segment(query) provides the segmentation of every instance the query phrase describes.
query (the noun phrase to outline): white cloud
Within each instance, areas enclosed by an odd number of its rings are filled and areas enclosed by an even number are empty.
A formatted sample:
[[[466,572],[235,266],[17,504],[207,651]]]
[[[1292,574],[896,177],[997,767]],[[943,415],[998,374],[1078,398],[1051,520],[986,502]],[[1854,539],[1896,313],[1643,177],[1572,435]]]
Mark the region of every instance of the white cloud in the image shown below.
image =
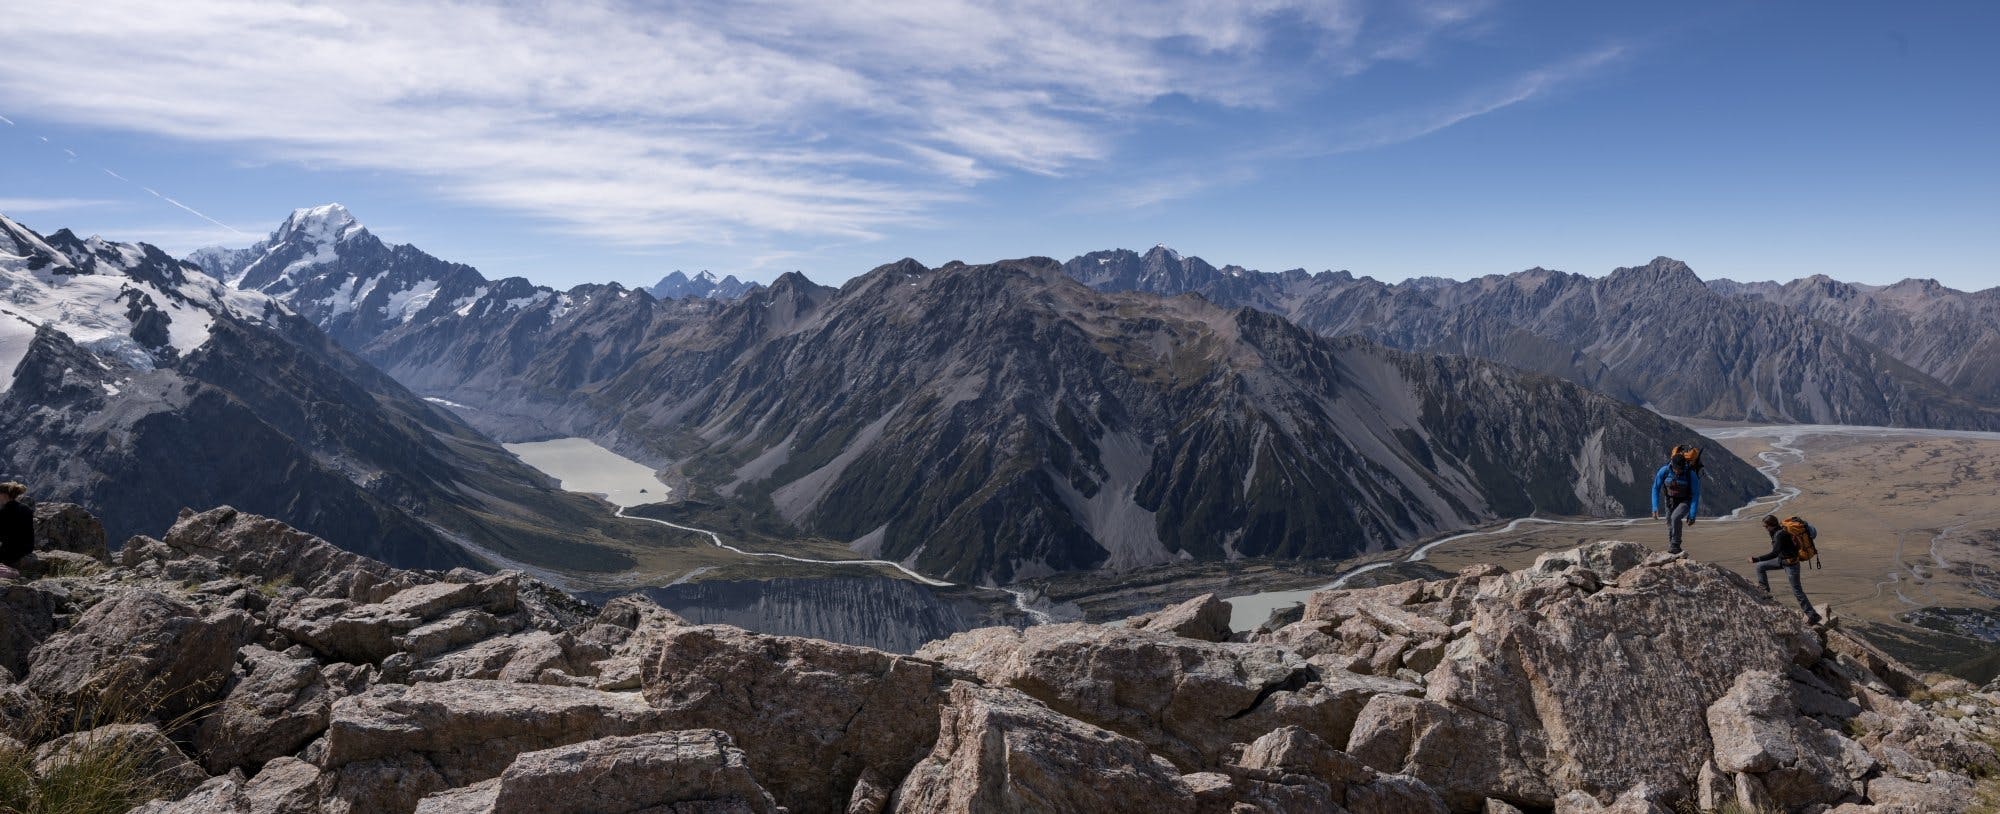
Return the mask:
[[[266,0],[107,1],[86,5],[28,0],[10,10],[8,47],[0,53],[0,102],[19,115],[241,147],[248,158],[405,173],[425,179],[449,197],[535,216],[586,234],[638,245],[766,239],[771,233],[860,239],[915,221],[968,186],[1011,172],[1062,175],[1113,156],[1119,135],[1153,102],[1173,94],[1235,108],[1279,106],[1291,92],[1385,59],[1413,59],[1435,35],[1478,16],[1480,3],[1432,2],[1371,7],[1358,0],[1143,0],[1114,4],[1080,4],[1058,0],[885,0],[860,4],[791,0],[631,5],[605,0],[539,5],[273,2]],[[1320,65],[1278,62],[1272,45],[1306,42]]]
[[[104,199],[70,198],[44,198],[13,197],[0,199],[0,213],[13,214],[71,210],[84,208],[114,205],[116,201]]]

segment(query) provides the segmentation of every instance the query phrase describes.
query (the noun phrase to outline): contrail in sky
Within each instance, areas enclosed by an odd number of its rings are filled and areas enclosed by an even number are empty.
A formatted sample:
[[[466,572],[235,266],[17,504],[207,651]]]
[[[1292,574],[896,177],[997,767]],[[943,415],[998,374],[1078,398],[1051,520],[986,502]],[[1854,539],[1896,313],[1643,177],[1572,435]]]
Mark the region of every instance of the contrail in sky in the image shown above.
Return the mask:
[[[108,168],[98,167],[102,172],[115,179],[137,186],[154,197],[217,226],[224,228],[237,235],[248,235],[240,230],[205,214],[151,188],[138,184]],[[74,150],[56,145],[73,160],[80,158]],[[0,115],[0,121],[11,127],[17,124],[12,120]],[[43,143],[51,143],[46,136],[38,136]]]

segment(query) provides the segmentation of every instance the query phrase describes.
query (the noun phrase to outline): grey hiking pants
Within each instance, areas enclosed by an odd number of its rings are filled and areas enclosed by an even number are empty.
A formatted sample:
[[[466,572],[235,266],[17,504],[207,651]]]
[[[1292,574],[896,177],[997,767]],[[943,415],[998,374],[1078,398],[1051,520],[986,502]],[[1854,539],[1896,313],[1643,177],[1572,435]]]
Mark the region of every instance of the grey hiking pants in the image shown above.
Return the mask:
[[[1676,553],[1682,551],[1683,527],[1686,522],[1691,504],[1687,502],[1673,503],[1669,510],[1669,551]]]
[[[1818,616],[1802,587],[1800,572],[1800,564],[1784,564],[1778,559],[1756,563],[1756,574],[1759,585],[1768,593],[1770,589],[1768,582],[1768,573],[1774,570],[1783,569],[1787,571],[1793,593],[1807,616],[1816,620]]]

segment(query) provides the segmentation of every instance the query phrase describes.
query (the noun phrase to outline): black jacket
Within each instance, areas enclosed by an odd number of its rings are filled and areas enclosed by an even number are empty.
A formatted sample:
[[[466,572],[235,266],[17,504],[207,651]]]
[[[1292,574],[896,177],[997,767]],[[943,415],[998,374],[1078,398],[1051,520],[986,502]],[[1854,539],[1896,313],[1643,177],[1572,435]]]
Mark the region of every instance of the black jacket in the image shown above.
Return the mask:
[[[34,550],[34,510],[19,500],[14,500],[0,506],[0,562],[12,566]]]
[[[1798,548],[1791,534],[1781,526],[1771,532],[1772,549],[1769,553],[1753,558],[1753,561],[1760,562],[1776,559],[1787,564],[1794,564],[1798,559]],[[1816,540],[1816,529],[1807,523],[1808,536]]]

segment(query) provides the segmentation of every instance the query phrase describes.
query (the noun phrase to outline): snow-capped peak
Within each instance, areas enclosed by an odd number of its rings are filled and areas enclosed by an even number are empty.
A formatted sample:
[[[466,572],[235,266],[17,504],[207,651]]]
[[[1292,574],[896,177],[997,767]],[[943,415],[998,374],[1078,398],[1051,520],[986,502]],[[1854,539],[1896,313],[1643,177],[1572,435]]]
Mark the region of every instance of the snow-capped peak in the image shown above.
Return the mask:
[[[295,210],[273,236],[276,242],[295,240],[316,244],[330,244],[349,237],[364,228],[347,208],[337,202],[323,205]]]
[[[276,305],[264,295],[234,290],[193,267],[184,265],[150,246],[110,242],[97,237],[79,240],[63,231],[47,239],[0,216],[0,378],[0,393],[12,389],[12,374],[28,352],[37,330],[50,327],[107,364],[145,371],[162,359],[185,356],[207,343],[215,319],[224,314],[255,322]]]
[[[704,270],[695,275],[693,279],[706,282],[713,283],[718,282],[718,277],[712,271]]]

